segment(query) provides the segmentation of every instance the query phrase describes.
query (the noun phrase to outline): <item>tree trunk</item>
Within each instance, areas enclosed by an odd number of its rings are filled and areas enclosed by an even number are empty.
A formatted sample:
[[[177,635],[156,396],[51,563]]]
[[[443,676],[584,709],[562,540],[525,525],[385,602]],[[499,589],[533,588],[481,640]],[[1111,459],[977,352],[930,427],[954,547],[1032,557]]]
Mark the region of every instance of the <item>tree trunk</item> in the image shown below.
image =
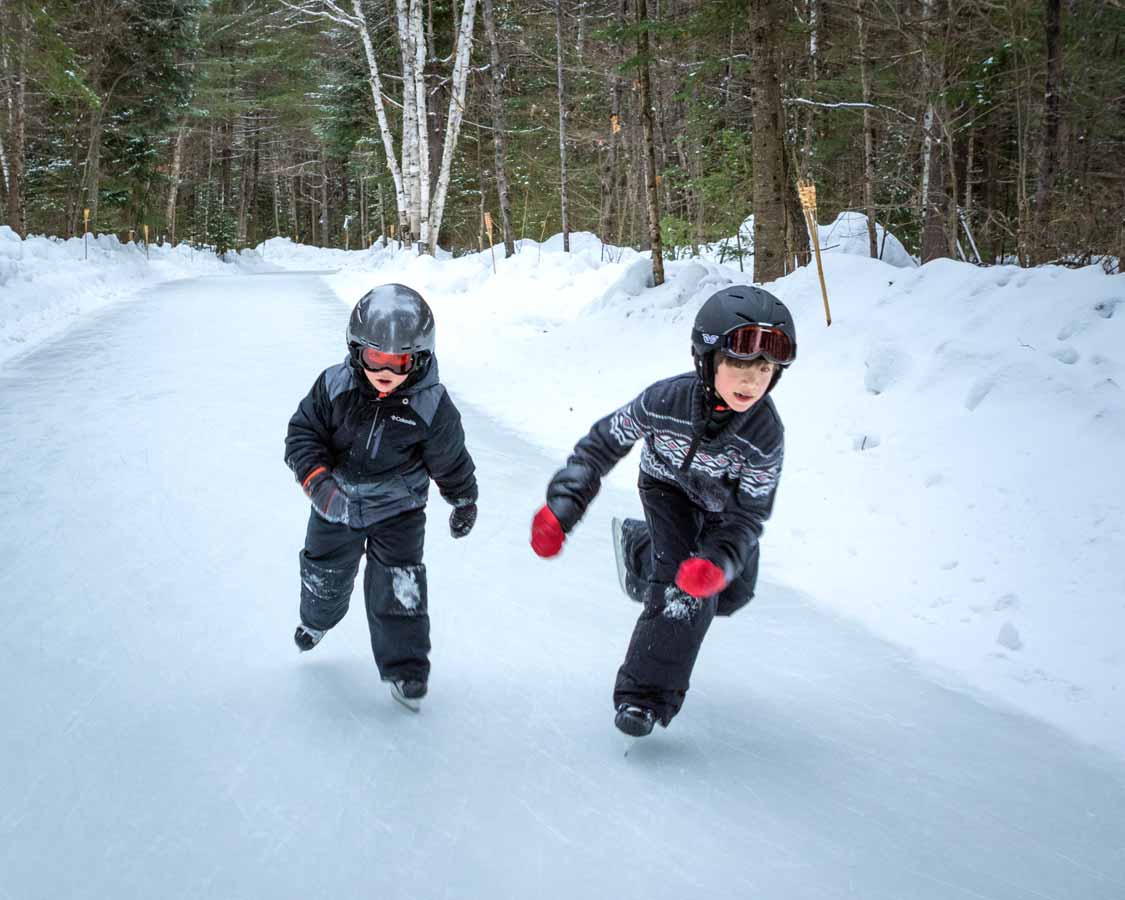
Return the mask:
[[[394,148],[392,131],[386,114],[377,59],[363,12],[362,0],[352,0],[352,7],[357,30],[361,38],[368,67],[368,82],[372,95],[384,149],[384,154],[395,186],[396,204],[400,230],[408,227],[407,201],[404,184],[403,174],[399,166]]]
[[[649,240],[651,253],[654,287],[664,283],[663,253],[654,141],[654,128],[649,54],[650,44],[647,17],[647,0],[637,0],[638,42],[637,50],[640,63],[640,99],[644,146],[643,153],[647,202]]]
[[[777,41],[783,26],[781,0],[750,0],[750,47],[755,64],[751,68],[752,123],[754,240],[754,281],[761,283],[775,280],[785,274],[786,254],[786,228],[784,136],[780,114],[781,102]]]
[[[858,49],[861,74],[863,110],[863,164],[864,168],[863,191],[870,255],[874,259],[879,257],[876,221],[875,195],[874,127],[871,107],[872,101],[872,83],[871,64],[867,51],[867,30],[865,0],[858,0],[856,8],[856,16],[858,35]]]
[[[167,203],[165,213],[165,226],[170,237],[171,244],[175,246],[177,202],[181,173],[184,146],[188,132],[187,123],[181,123],[177,130],[173,146],[173,153],[170,171]]]
[[[1058,168],[1060,117],[1059,93],[1062,83],[1061,22],[1061,0],[1045,0],[1046,10],[1046,49],[1047,61],[1039,170],[1034,203],[1038,235],[1037,248],[1038,260],[1043,261],[1051,256],[1046,245],[1050,229],[1049,225],[1052,194]]]
[[[11,62],[13,68],[11,78],[11,98],[9,132],[10,153],[9,164],[10,185],[8,191],[8,224],[20,237],[26,237],[27,229],[24,180],[26,143],[25,129],[26,75],[26,57],[28,52],[29,34],[25,12],[15,11],[12,15],[14,39],[14,45]]]
[[[484,16],[484,24],[490,51],[492,117],[494,130],[493,137],[495,156],[495,169],[506,258],[514,255],[515,250],[511,219],[510,193],[506,170],[506,152],[505,121],[503,99],[503,87],[504,75],[502,70],[495,24],[492,0],[482,0],[482,9]]]
[[[568,183],[566,148],[567,114],[563,65],[563,54],[564,50],[562,20],[562,0],[554,0],[556,24],[557,56],[557,87],[559,111],[560,198],[560,210],[564,252],[569,252]]]
[[[808,42],[808,63],[809,85],[808,95],[810,99],[815,99],[818,77],[818,66],[820,17],[819,0],[807,0],[809,37]],[[806,174],[810,171],[815,142],[816,107],[811,105],[806,108],[806,119],[803,154],[803,169]]]
[[[442,221],[451,173],[452,162],[458,139],[464,111],[464,103],[466,95],[477,0],[465,0],[462,16],[453,71],[453,87],[449,105],[440,172],[429,215],[430,232],[428,249],[431,254],[435,253]]]

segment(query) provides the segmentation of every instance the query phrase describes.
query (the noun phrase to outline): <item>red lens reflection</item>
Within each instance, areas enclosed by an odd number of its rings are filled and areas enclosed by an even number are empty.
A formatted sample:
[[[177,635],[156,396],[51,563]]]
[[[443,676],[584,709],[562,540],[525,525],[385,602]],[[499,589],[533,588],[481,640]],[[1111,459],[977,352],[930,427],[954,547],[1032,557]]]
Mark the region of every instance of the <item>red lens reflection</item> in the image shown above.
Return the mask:
[[[386,353],[367,346],[361,349],[360,358],[363,365],[369,371],[389,370],[396,374],[407,374],[413,366],[413,354],[409,353],[396,354]]]

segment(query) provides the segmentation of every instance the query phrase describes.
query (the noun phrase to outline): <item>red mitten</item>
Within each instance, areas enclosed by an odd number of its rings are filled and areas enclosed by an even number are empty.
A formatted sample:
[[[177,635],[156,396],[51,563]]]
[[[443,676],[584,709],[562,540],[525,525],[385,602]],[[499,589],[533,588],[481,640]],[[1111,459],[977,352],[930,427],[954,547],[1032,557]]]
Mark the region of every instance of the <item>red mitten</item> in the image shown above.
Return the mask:
[[[681,563],[674,581],[678,587],[693,597],[700,598],[707,597],[718,593],[725,588],[727,581],[722,569],[709,560],[698,557],[692,557]]]
[[[547,558],[557,555],[561,550],[565,539],[565,535],[557,518],[547,505],[545,505],[538,510],[533,519],[531,531],[531,545],[535,553],[540,557]]]

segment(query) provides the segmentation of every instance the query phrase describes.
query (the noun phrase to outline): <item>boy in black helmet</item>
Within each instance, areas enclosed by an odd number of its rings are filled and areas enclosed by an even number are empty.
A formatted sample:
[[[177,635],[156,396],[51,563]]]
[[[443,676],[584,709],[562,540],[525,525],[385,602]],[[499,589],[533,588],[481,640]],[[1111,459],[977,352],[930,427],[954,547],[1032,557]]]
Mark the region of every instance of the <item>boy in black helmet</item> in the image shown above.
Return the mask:
[[[360,559],[366,554],[364,592],[373,653],[381,675],[396,699],[415,710],[427,690],[430,648],[426,574],[423,558],[425,509],[431,477],[453,509],[448,525],[454,538],[466,537],[476,520],[478,493],[473,462],[467,450],[458,410],[438,379],[433,312],[418,293],[403,285],[389,284],[372,289],[355,305],[347,330],[348,358],[322,373],[289,422],[284,459],[313,503],[304,548],[300,555],[301,586],[300,623],[293,638],[301,651],[311,650],[346,614]]]
[[[548,486],[546,503],[533,518],[531,543],[538,556],[554,557],[599,490],[601,480],[638,440],[644,440],[639,487],[646,520],[613,521],[613,534],[622,589],[644,605],[614,687],[615,725],[636,738],[650,733],[656,720],[666,727],[682,705],[699,649],[714,615],[731,615],[752,598],[758,570],[758,541],[773,504],[783,456],[783,427],[769,393],[796,356],[795,326],[788,310],[776,297],[754,286],[731,286],[715,294],[700,309],[691,332],[695,372],[656,382],[630,403],[595,424]]]

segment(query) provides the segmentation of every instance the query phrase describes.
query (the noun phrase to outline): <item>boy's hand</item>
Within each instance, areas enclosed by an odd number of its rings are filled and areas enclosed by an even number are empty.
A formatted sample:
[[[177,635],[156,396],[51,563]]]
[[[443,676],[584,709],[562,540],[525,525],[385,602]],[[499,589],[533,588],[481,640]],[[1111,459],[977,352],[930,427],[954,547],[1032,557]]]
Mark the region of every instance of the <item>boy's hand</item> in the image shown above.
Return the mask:
[[[531,546],[537,555],[544,558],[549,558],[558,554],[561,550],[565,539],[565,535],[557,518],[547,505],[545,505],[538,510],[533,519],[531,531]]]
[[[303,487],[317,513],[327,521],[340,524],[348,524],[349,516],[348,499],[326,467],[321,466],[314,470],[303,482]]]
[[[726,587],[727,580],[722,569],[711,561],[698,557],[692,557],[681,563],[674,581],[679,588],[695,598],[704,598],[718,593]]]
[[[454,539],[463,538],[469,534],[475,523],[478,511],[475,502],[463,505],[455,506],[450,515],[449,524],[451,534]]]

